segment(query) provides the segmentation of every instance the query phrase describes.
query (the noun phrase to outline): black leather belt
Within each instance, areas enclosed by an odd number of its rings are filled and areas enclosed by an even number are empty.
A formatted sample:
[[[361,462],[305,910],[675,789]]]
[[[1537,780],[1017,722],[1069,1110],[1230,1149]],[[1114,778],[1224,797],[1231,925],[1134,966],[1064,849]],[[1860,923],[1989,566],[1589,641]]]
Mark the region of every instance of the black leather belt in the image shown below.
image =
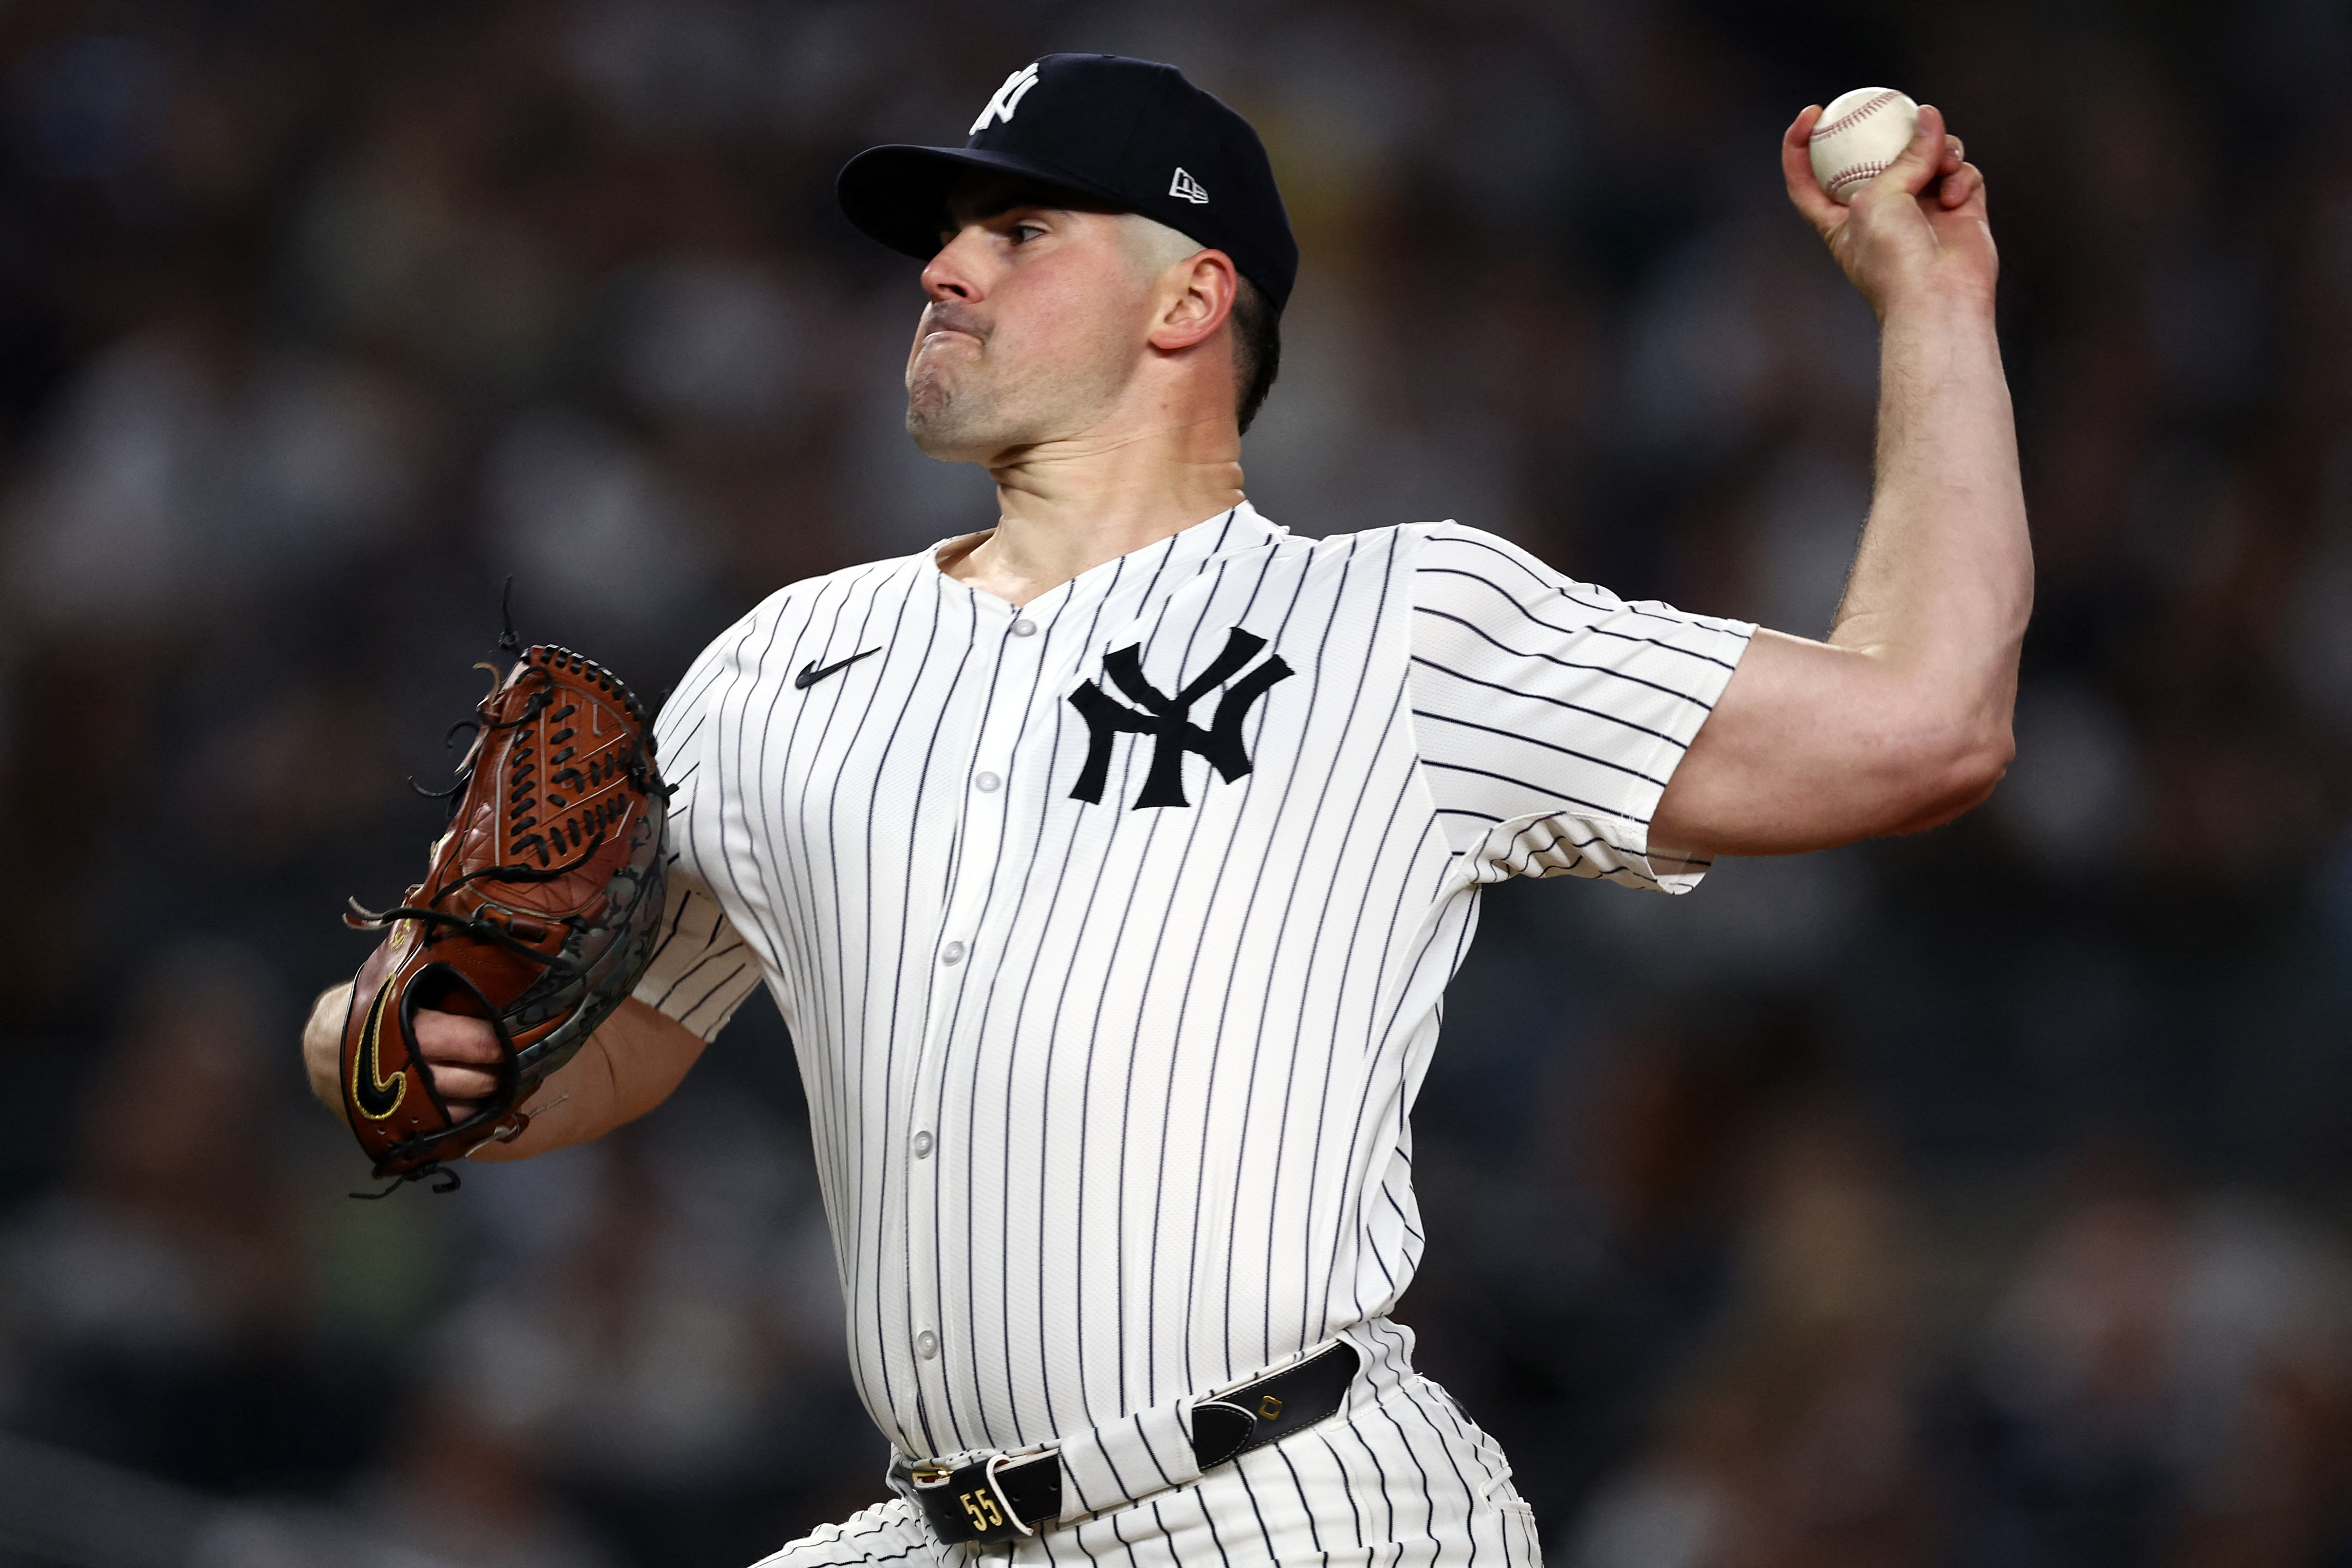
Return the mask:
[[[1063,1509],[1063,1471],[1058,1454],[1050,1452],[1025,1458],[992,1456],[952,1468],[931,1463],[893,1462],[893,1479],[910,1488],[936,1535],[946,1544],[999,1542],[1034,1534],[1039,1526],[1058,1520]],[[1203,1472],[1336,1414],[1361,1364],[1360,1354],[1343,1341],[1295,1365],[1192,1405],[1191,1439],[1196,1459]]]

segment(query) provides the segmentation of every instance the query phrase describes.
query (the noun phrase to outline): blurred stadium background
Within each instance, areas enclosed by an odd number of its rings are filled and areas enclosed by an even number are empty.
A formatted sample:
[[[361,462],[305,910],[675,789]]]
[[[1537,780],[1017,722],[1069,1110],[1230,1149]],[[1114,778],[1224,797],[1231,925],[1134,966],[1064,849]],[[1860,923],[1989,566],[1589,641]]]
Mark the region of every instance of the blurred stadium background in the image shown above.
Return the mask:
[[[0,9],[0,792],[9,829],[0,981],[0,1561],[13,1568],[307,1568],[313,1564],[719,1568],[878,1496],[885,1453],[850,1396],[793,1068],[772,1007],[749,1009],[675,1102],[605,1145],[471,1175],[461,1196],[350,1203],[360,1158],[304,1091],[292,1045],[305,1001],[364,951],[335,915],[413,877],[438,815],[400,784],[442,773],[441,729],[473,700],[509,572],[525,635],[589,648],[656,691],[728,620],[781,583],[986,523],[983,477],[924,463],[899,435],[898,368],[919,300],[913,267],[858,239],[831,205],[833,171],[871,142],[954,140],[1006,71],[1051,48],[1166,58],[1253,116],[1273,149],[1307,252],[1282,381],[1246,453],[1253,498],[1304,532],[1458,516],[1622,591],[1818,634],[1867,501],[1872,324],[1779,195],[1774,141],[1797,107],[1874,81],[1946,105],[1991,182],[2042,581],[2013,776],[1990,807],[1940,833],[1795,861],[1727,863],[1688,900],[1559,882],[1496,890],[1418,1117],[1429,1260],[1406,1304],[1425,1363],[1506,1443],[1557,1562],[1584,1568],[2352,1563],[2352,16],[2337,0],[1962,0],[1938,6],[1715,0],[1139,4],[1125,0],[530,0],[14,4]]]

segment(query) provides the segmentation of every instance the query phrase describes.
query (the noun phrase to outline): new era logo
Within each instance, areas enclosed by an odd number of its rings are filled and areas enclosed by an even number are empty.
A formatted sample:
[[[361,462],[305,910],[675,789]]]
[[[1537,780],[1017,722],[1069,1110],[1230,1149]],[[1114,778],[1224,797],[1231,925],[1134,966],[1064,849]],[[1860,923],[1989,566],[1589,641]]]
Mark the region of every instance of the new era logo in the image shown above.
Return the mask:
[[[1206,205],[1210,200],[1209,195],[1194,177],[1179,165],[1175,170],[1168,195],[1198,205]]]
[[[970,128],[968,134],[976,135],[992,123],[1010,123],[1022,99],[1038,82],[1039,66],[1034,62],[1011,74],[1000,87],[986,107]]]

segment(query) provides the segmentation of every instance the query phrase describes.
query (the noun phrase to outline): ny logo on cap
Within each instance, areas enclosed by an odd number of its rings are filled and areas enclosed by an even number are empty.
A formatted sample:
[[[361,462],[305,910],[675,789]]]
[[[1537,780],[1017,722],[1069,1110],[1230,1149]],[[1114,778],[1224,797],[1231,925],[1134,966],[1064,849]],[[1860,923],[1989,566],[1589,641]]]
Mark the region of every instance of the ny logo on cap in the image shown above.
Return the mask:
[[[1008,76],[967,133],[976,135],[993,123],[1010,123],[1022,99],[1036,83],[1039,78],[1039,66],[1034,62]]]
[[[1197,205],[1206,205],[1211,199],[1204,187],[1182,167],[1179,166],[1175,170],[1169,195]]]
[[[1201,675],[1171,696],[1150,686],[1140,669],[1140,646],[1131,646],[1106,655],[1103,667],[1111,682],[1138,707],[1129,708],[1092,681],[1078,686],[1067,698],[1085,718],[1089,730],[1087,756],[1069,797],[1090,804],[1101,801],[1108,781],[1114,739],[1122,732],[1151,737],[1154,748],[1145,781],[1132,809],[1190,805],[1181,781],[1181,759],[1188,753],[1202,754],[1228,784],[1251,773],[1253,765],[1244,746],[1241,727],[1254,706],[1272,687],[1294,674],[1285,660],[1274,655],[1228,688],[1220,698],[1208,731],[1191,722],[1190,710],[1202,697],[1237,676],[1267,645],[1264,639],[1235,626],[1230,630],[1225,647]]]

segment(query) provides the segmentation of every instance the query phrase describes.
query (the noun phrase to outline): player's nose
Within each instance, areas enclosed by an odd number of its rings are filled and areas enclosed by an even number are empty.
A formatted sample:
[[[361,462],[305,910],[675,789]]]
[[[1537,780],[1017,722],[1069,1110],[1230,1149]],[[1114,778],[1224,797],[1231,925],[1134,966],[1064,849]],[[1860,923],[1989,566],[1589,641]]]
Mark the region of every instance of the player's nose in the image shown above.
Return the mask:
[[[921,277],[925,291],[935,300],[975,300],[982,297],[974,264],[984,251],[985,232],[976,226],[970,226],[948,238],[923,270]]]

